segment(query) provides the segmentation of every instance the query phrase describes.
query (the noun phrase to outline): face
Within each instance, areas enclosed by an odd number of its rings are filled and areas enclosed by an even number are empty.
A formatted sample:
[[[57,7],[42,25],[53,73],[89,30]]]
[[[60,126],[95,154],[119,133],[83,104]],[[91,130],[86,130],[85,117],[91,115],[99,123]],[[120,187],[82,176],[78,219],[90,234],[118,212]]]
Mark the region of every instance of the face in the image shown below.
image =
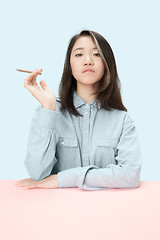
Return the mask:
[[[92,40],[90,36],[83,36],[85,37],[80,37],[75,43],[72,49],[70,60],[71,70],[72,68],[72,74],[77,81],[77,84],[81,84],[97,86],[98,81],[100,81],[104,74],[104,69],[105,71],[104,65],[96,47]],[[87,69],[91,69],[92,71],[83,72]],[[82,49],[77,49],[77,48],[81,48]]]

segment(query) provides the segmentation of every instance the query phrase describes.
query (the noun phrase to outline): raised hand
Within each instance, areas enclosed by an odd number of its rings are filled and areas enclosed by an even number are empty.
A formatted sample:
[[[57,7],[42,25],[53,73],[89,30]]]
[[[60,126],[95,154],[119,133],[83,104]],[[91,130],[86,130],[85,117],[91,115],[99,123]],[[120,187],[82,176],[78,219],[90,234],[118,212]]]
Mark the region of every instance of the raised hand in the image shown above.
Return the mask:
[[[43,108],[48,108],[46,109],[54,110],[55,112],[56,106],[56,97],[52,91],[50,90],[45,81],[41,80],[40,83],[41,87],[37,84],[36,80],[38,73],[43,71],[42,67],[41,69],[35,69],[35,71],[28,75],[24,82],[24,87],[31,92],[32,95],[39,101]]]

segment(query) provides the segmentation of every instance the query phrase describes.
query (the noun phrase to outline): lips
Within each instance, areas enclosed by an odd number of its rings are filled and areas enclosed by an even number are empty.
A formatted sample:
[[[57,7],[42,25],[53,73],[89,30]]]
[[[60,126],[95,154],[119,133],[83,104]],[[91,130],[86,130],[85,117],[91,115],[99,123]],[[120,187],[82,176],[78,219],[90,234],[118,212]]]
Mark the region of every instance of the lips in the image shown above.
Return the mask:
[[[93,72],[95,71],[91,69],[87,69],[83,71],[83,73],[88,72]]]

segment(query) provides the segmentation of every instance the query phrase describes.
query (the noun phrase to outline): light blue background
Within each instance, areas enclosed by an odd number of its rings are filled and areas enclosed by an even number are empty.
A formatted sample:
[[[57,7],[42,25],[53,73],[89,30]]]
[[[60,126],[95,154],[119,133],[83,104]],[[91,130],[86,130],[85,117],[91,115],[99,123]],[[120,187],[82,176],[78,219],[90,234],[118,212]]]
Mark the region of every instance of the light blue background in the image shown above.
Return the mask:
[[[29,177],[26,169],[24,163],[26,153],[31,120],[36,107],[40,105],[39,103],[23,85],[25,77],[29,74],[16,71],[16,68],[24,69],[33,71],[36,68],[43,68],[42,76],[38,76],[37,81],[44,80],[57,97],[60,80],[64,64],[65,55],[70,38],[77,33],[84,29],[89,29],[98,32],[106,38],[110,44],[114,53],[116,60],[118,72],[122,86],[121,92],[124,104],[127,108],[129,113],[135,121],[140,142],[143,160],[143,165],[141,175],[141,180],[160,180],[160,169],[159,140],[160,130],[159,125],[160,121],[159,110],[160,96],[159,92],[160,82],[159,66],[160,46],[160,35],[159,30],[160,16],[159,12],[160,6],[158,1],[152,0],[148,1],[140,0],[129,1],[125,0],[119,1],[112,0],[86,1],[51,1],[47,0],[43,1],[38,0],[16,1],[4,1],[1,3],[0,10],[1,35],[0,40],[1,77],[0,84],[1,89],[0,98],[0,142],[0,179],[21,179]]]

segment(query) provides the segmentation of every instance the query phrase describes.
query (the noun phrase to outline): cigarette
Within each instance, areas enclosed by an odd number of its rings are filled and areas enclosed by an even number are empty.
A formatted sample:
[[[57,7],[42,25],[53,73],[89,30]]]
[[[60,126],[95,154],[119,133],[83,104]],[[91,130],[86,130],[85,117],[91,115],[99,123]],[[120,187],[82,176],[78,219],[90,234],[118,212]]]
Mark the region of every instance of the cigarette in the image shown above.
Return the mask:
[[[15,69],[18,71],[22,72],[31,73],[35,71],[30,71],[19,69]],[[40,75],[42,75],[42,73],[37,73]]]

